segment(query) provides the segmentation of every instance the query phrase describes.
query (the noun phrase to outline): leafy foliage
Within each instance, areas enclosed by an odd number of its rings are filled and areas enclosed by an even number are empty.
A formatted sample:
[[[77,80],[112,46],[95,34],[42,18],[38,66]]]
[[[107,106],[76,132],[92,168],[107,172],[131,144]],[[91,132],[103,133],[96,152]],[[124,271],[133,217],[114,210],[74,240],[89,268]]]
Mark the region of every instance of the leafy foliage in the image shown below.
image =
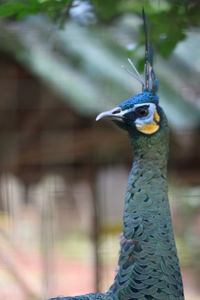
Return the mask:
[[[185,37],[185,32],[192,27],[198,27],[200,24],[200,6],[198,0],[154,0],[156,1],[148,0],[108,0],[104,1],[100,0],[90,0],[90,3],[96,15],[96,18],[101,25],[108,26],[114,22],[119,17],[128,13],[133,13],[141,17],[141,11],[143,6],[151,22],[151,39],[155,49],[157,52],[166,57],[170,55],[176,46],[178,42],[182,41]],[[77,6],[84,2],[89,4],[89,0],[80,0],[76,1],[70,0],[3,0],[0,6],[0,17],[4,18],[9,17],[19,20],[28,15],[42,13],[61,25],[70,17],[69,11],[71,7]],[[143,34],[141,34],[141,44],[143,44]],[[85,14],[84,10],[81,14]]]
[[[71,4],[71,0],[54,0],[56,1],[48,0],[16,0],[18,1],[12,0],[6,0],[0,7],[0,17],[13,17],[19,20],[23,18],[28,15],[33,14],[43,13],[55,20],[59,17],[62,17],[63,13],[66,13],[67,9],[69,8]]]

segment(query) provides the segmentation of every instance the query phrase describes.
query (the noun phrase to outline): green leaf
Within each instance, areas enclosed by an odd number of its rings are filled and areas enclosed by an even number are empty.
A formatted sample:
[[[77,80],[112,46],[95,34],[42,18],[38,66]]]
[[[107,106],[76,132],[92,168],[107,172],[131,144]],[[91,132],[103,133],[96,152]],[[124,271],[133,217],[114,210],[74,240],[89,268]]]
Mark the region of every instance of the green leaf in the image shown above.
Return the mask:
[[[14,16],[18,19],[20,19],[25,16],[29,14],[34,14],[39,12],[40,10],[40,2],[39,4],[38,0],[29,0],[27,1],[14,1],[6,3],[0,6],[0,17],[7,17]]]
[[[69,4],[71,4],[72,0],[59,0],[61,1],[49,0],[20,0],[18,1],[6,1],[4,4],[0,5],[0,17],[9,17],[13,16],[14,17],[18,20],[23,18],[28,15],[32,14],[43,13],[49,16],[53,19],[55,19],[63,14],[63,10],[69,7]]]
[[[91,2],[94,6],[96,12],[98,16],[101,20],[109,20],[109,21],[115,16],[121,13],[119,8],[120,2],[123,0],[108,0],[104,1],[100,0],[92,0]]]
[[[7,3],[0,6],[0,17],[7,17],[11,16],[16,15],[22,11],[24,10],[24,5],[22,3],[18,2],[10,2],[12,3]]]

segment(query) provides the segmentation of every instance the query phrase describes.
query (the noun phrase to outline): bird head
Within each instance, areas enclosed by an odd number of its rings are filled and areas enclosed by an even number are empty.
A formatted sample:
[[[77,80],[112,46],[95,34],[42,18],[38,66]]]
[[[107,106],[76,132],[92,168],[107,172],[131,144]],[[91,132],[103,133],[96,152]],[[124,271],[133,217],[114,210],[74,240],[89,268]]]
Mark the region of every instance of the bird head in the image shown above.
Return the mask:
[[[142,17],[143,16],[144,27],[145,41],[145,57],[144,72],[144,76],[141,76],[132,62],[129,58],[128,60],[134,72],[135,73],[126,70],[142,84],[142,93],[136,95],[124,101],[118,106],[110,110],[100,113],[95,120],[99,120],[103,118],[108,118],[112,120],[120,127],[127,130],[131,136],[139,135],[137,134],[150,135],[155,134],[161,127],[163,113],[158,103],[159,99],[157,95],[158,85],[158,80],[154,73],[153,66],[153,53],[152,48],[149,42],[146,17],[143,9]]]
[[[145,91],[141,93],[124,101],[118,106],[110,110],[101,113],[97,116],[96,120],[101,120],[99,119],[106,118],[111,119],[115,123],[121,128],[126,130],[133,136],[139,133],[147,135],[151,135],[155,133],[160,129],[161,123],[161,109],[158,104],[158,96],[150,91]]]

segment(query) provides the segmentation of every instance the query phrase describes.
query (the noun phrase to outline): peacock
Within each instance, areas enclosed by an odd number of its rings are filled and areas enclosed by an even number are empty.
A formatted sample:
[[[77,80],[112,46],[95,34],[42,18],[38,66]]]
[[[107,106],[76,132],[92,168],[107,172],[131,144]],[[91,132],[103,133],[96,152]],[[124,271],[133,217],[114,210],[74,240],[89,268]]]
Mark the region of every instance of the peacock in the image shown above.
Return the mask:
[[[123,233],[120,240],[120,251],[118,265],[118,270],[113,283],[106,293],[94,293],[72,297],[62,297],[52,298],[52,300],[113,300],[148,300],[152,299],[169,300],[183,300],[184,298],[182,279],[179,264],[175,242],[168,198],[167,175],[168,146],[169,142],[169,133],[167,119],[163,110],[159,104],[158,89],[158,82],[153,69],[153,55],[151,46],[149,42],[145,13],[143,12],[145,39],[145,55],[144,78],[139,74],[130,58],[129,61],[134,71],[133,75],[137,77],[142,86],[142,92],[124,101],[118,106],[110,110],[100,113],[95,120],[106,118],[111,120],[122,129],[127,131],[130,143],[133,147],[134,157],[131,171],[130,171],[125,199],[123,221]]]

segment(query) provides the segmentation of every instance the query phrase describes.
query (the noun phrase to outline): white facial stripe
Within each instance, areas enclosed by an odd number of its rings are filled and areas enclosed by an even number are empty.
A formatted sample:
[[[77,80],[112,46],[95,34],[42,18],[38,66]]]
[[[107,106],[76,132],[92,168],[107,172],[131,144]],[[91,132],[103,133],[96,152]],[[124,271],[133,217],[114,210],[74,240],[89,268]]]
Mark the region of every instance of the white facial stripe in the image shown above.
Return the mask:
[[[123,122],[123,118],[121,117],[114,116],[113,115],[112,120],[120,121]]]
[[[154,113],[156,109],[156,105],[153,103],[147,103],[142,105],[148,105],[149,107],[149,114],[147,116],[138,118],[135,120],[135,124],[136,123],[140,125],[143,125],[153,122]],[[141,105],[140,105],[138,106],[143,106]]]
[[[143,117],[139,117],[136,119],[136,123],[140,124],[142,125],[147,124],[153,121],[153,116],[156,109],[156,105],[153,103],[143,103],[141,104],[135,104],[134,107],[131,108],[124,111],[123,112],[123,113],[127,113],[134,112],[136,108],[144,106],[148,106],[149,108],[149,114],[147,116]]]

